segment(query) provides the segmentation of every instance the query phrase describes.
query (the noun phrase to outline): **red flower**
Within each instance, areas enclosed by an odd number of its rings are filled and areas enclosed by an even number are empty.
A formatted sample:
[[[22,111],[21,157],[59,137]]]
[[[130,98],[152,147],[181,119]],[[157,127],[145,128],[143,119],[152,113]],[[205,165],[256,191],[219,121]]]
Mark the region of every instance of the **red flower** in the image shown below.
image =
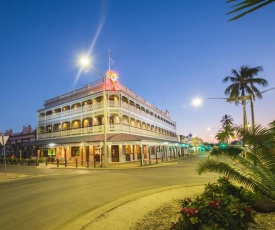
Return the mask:
[[[186,209],[186,213],[187,213],[192,216],[195,215],[195,209],[193,209],[189,208],[191,209]]]
[[[186,212],[185,211],[186,209],[184,207],[180,209],[180,213]]]
[[[209,203],[210,207],[216,209],[217,208],[217,204],[213,201],[212,201],[210,202]]]

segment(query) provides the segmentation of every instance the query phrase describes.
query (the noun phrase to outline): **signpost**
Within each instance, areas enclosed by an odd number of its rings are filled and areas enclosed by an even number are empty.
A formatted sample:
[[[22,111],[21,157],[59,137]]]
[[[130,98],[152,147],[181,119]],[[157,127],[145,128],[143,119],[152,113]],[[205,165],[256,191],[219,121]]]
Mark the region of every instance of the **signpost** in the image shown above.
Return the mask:
[[[6,158],[5,145],[9,137],[10,136],[4,136],[2,133],[2,139],[1,137],[0,142],[3,147],[4,158],[5,172],[5,177],[7,173],[6,166]]]

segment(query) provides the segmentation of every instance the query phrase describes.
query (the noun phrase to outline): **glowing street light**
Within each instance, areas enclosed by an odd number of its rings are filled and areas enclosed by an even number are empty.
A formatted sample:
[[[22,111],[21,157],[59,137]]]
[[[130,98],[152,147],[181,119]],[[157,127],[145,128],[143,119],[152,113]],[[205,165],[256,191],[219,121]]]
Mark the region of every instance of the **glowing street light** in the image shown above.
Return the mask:
[[[86,56],[81,56],[83,57],[80,57],[79,61],[79,65],[82,67],[90,67],[91,65],[91,61],[90,57]]]
[[[192,104],[195,106],[200,106],[203,102],[203,101],[211,99],[224,99],[224,100],[228,98],[219,97],[207,98],[202,98],[204,99],[197,97],[199,98],[195,98],[192,100]]]
[[[200,98],[196,98],[192,100],[192,104],[195,106],[200,106],[202,103],[202,99]]]

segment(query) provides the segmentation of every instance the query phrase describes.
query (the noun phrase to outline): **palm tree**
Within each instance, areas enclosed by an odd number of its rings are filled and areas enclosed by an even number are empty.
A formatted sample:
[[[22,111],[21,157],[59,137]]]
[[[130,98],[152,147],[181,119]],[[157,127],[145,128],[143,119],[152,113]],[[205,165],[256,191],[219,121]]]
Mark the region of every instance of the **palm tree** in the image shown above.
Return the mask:
[[[253,76],[257,76],[258,72],[262,71],[264,69],[260,66],[252,68],[242,65],[239,71],[239,72],[233,68],[231,72],[233,76],[228,76],[223,79],[223,83],[228,83],[226,82],[230,81],[233,83],[225,89],[225,95],[229,95],[230,98],[242,97],[242,101],[241,102],[243,106],[243,124],[245,129],[247,126],[246,105],[246,101],[245,96],[247,97],[248,96],[251,101],[251,108],[253,111],[253,101],[256,97],[260,99],[262,98],[261,92],[253,85],[258,84],[262,86],[266,86],[268,85],[268,81],[262,78],[256,78]],[[253,121],[252,123],[254,123],[254,113],[252,113],[253,119],[252,117]],[[235,104],[238,105],[240,101],[235,101]]]
[[[237,4],[236,4],[232,6],[236,8],[228,13],[226,14],[230,14],[233,13],[246,9],[248,10],[242,13],[230,19],[229,21],[232,21],[237,19],[247,14],[265,6],[271,3],[275,2],[275,0],[243,0],[243,1]],[[234,2],[237,0],[228,0],[227,3]]]
[[[221,130],[219,130],[216,135],[215,138],[220,142],[225,142],[226,138],[226,134]]]
[[[231,125],[227,125],[222,128],[224,129],[219,130],[216,136],[217,139],[221,142],[227,142],[228,145],[230,141],[230,138],[235,138],[235,131],[234,127],[230,126]]]
[[[234,125],[233,124],[234,119],[229,115],[225,114],[222,118],[223,119],[219,122],[221,122],[223,127],[230,125],[228,126],[230,126]]]
[[[269,122],[270,131],[275,133],[275,120],[273,120],[270,124]]]
[[[248,144],[246,148],[235,146],[228,146],[227,149],[222,149],[215,147],[212,150],[209,158],[200,163],[198,169],[199,174],[210,172],[216,172],[225,175],[238,182],[252,189],[260,194],[275,200],[275,135],[274,128],[275,120],[270,124],[270,128],[263,128],[262,126],[258,125],[253,128],[245,130],[241,128],[238,130],[242,135],[246,143]],[[236,164],[231,164],[212,159],[212,156],[217,156],[219,155],[224,155],[233,160]],[[240,156],[245,151],[247,158]],[[257,161],[257,166],[253,163]]]

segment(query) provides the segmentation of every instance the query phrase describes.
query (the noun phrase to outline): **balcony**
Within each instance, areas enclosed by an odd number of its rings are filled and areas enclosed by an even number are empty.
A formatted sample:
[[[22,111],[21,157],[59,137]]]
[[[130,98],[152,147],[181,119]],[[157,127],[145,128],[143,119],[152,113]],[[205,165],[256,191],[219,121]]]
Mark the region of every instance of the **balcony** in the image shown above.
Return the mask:
[[[176,141],[178,139],[175,137],[173,137],[165,135],[164,134],[155,132],[148,130],[143,129],[136,127],[123,124],[117,124],[113,123],[115,124],[110,124],[107,128],[107,133],[125,133],[143,136],[146,136],[154,138],[160,138],[160,139]],[[38,133],[38,138],[39,140],[43,139],[61,137],[68,137],[84,135],[91,134],[103,134],[104,130],[104,125],[98,125],[96,126],[79,128],[75,129],[64,130],[52,132],[50,133]]]

